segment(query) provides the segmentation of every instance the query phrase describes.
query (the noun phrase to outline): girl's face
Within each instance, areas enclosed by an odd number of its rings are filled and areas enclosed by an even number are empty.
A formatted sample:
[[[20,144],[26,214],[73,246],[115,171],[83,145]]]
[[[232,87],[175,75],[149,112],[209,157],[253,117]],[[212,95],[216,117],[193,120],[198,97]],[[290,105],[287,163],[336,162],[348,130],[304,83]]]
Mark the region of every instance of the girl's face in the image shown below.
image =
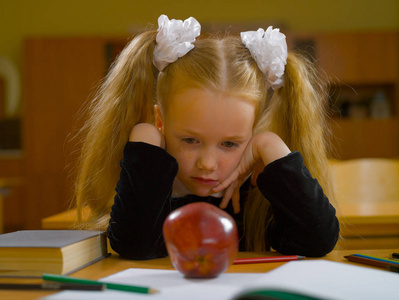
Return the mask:
[[[206,89],[190,89],[173,96],[169,100],[168,107],[163,119],[158,112],[156,124],[162,128],[165,138],[167,151],[177,160],[179,167],[177,178],[194,194],[200,196],[207,196],[212,194],[212,188],[225,180],[236,168],[246,147],[252,136],[252,130],[254,123],[255,106],[243,98],[218,94]]]

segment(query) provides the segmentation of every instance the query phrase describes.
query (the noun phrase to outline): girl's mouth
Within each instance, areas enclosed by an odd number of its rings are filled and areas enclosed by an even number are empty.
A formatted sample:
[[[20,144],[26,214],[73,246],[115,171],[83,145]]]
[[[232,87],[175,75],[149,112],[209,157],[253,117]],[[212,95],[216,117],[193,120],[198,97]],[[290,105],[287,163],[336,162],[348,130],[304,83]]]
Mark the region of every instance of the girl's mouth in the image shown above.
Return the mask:
[[[219,182],[216,180],[200,177],[192,177],[193,180],[198,183],[203,185],[210,186],[214,187],[214,186],[218,185]]]

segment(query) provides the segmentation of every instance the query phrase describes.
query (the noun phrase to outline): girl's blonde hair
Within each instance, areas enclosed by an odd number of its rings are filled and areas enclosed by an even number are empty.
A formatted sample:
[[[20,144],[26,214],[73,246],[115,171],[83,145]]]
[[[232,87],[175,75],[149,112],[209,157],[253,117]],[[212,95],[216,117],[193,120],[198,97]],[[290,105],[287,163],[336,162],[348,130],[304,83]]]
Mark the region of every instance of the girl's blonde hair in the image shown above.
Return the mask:
[[[303,155],[305,164],[313,176],[317,179],[332,202],[334,197],[327,168],[327,130],[325,113],[326,108],[324,87],[311,63],[297,54],[289,53],[284,78],[284,86],[273,92],[268,89],[264,76],[257,66],[249,51],[243,44],[239,36],[232,35],[200,37],[194,44],[194,49],[159,73],[152,63],[157,31],[147,31],[139,35],[128,44],[117,59],[98,92],[90,108],[90,116],[82,131],[85,135],[77,176],[75,196],[80,217],[79,224],[80,228],[106,229],[120,171],[119,163],[121,159],[124,146],[134,125],[143,122],[153,123],[153,104],[158,103],[163,111],[167,110],[169,96],[188,88],[200,87],[244,97],[255,104],[256,110],[254,134],[264,131],[272,131],[279,135],[292,151],[299,151]],[[265,238],[265,231],[271,218],[269,203],[256,188],[252,188],[244,208],[244,219],[247,251],[265,251],[269,246]],[[88,221],[83,221],[82,212],[85,207],[89,207],[92,212]]]

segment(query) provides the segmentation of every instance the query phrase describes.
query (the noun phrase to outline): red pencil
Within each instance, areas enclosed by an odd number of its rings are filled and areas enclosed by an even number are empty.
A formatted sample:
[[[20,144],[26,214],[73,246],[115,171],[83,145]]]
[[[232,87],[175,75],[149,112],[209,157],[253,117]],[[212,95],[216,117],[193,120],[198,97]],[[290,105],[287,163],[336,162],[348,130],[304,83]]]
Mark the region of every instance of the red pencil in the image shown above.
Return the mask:
[[[278,256],[264,257],[244,258],[238,258],[234,260],[233,264],[249,264],[262,263],[283,262],[291,261],[296,260],[300,260],[306,258],[305,256],[293,255],[288,255],[284,256]]]

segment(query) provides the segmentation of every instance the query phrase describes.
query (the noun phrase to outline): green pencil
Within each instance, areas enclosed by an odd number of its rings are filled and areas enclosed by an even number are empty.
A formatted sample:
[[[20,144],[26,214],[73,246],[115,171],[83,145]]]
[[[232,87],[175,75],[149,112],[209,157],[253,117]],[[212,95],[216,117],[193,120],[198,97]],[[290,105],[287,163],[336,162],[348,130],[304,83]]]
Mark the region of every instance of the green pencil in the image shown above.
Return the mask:
[[[48,281],[58,282],[65,283],[70,283],[90,285],[104,285],[108,289],[130,292],[149,294],[158,292],[159,291],[148,287],[135,286],[131,285],[120,284],[104,282],[93,280],[77,278],[66,276],[51,274],[43,274],[42,279]]]

